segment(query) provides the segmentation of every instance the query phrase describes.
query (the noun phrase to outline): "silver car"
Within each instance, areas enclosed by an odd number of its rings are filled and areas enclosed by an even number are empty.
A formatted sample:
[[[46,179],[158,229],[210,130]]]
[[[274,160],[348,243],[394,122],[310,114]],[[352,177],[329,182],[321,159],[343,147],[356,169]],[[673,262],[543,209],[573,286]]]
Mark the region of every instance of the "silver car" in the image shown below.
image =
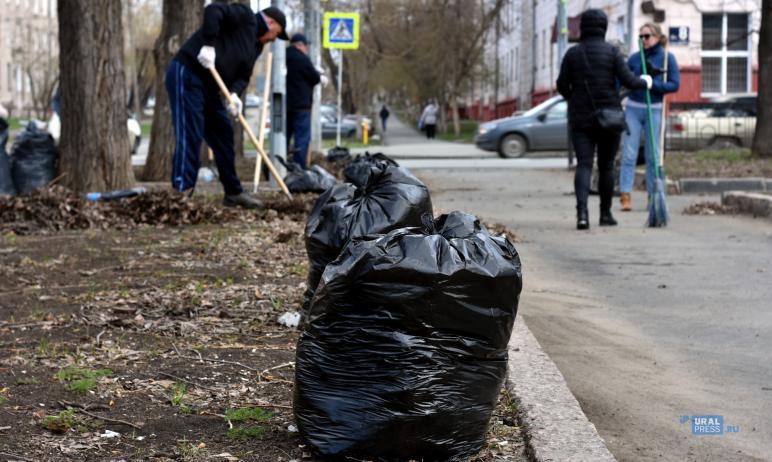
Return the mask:
[[[475,137],[475,143],[478,148],[489,151],[496,151],[502,158],[515,158],[524,156],[528,151],[564,151],[568,149],[567,108],[567,102],[560,96],[555,96],[523,113],[481,124]]]

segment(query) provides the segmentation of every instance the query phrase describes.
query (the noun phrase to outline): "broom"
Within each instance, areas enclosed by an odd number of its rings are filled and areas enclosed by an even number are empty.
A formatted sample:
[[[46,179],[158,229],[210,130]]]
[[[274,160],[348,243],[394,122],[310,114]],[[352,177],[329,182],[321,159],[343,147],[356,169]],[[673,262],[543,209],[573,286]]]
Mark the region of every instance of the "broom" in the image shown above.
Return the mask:
[[[662,227],[666,226],[669,218],[665,190],[664,181],[665,175],[659,160],[659,154],[656,149],[651,104],[651,98],[649,88],[645,89],[647,117],[647,122],[649,141],[652,148],[651,162],[654,168],[654,179],[653,192],[650,194],[648,203],[649,214],[647,223],[649,227]],[[645,53],[642,40],[639,38],[639,46],[642,69],[643,74],[647,74]]]

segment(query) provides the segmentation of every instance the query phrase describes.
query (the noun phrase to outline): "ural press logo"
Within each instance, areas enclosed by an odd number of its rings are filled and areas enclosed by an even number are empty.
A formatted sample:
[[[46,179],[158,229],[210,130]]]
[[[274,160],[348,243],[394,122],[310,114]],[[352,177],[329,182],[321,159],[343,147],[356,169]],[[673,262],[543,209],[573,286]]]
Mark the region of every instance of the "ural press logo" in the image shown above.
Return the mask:
[[[681,424],[685,424],[691,422],[692,435],[696,435],[700,436],[705,435],[722,435],[725,433],[735,433],[739,432],[739,426],[724,425],[724,417],[720,415],[698,415],[690,416],[684,415],[679,418]]]

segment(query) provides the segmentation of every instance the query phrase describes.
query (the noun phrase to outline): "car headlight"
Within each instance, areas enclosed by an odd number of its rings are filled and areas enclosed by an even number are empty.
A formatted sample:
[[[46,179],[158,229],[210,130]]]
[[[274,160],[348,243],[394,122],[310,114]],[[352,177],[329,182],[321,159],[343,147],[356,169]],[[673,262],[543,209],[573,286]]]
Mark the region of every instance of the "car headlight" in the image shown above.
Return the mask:
[[[479,135],[483,135],[495,129],[496,128],[496,124],[492,124],[488,123],[490,124],[482,124],[478,129],[478,133]]]

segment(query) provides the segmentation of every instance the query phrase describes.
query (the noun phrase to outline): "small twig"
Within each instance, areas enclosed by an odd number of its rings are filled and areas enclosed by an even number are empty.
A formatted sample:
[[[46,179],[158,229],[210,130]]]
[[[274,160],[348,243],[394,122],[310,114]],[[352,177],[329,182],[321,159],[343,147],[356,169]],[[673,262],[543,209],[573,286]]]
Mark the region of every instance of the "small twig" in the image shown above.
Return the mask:
[[[107,331],[104,329],[98,333],[96,337],[96,345],[97,347],[101,346],[100,337]]]
[[[11,459],[12,460],[17,460],[27,462],[35,462],[35,461],[15,454],[3,452],[0,452],[0,456],[7,457]]]
[[[203,362],[203,361],[223,364],[227,364],[234,365],[256,372],[260,373],[259,370],[251,367],[239,362],[233,361],[205,358],[196,350],[190,349],[197,353],[199,357],[198,359]],[[174,344],[173,345],[174,349],[179,357],[186,359],[196,360],[197,358],[190,356],[182,355]]]
[[[264,370],[258,374],[258,381],[261,382],[264,374],[270,371],[280,369],[286,367],[293,367],[295,366],[295,362],[286,362],[288,363],[281,364]]]
[[[202,389],[208,390],[214,392],[218,392],[219,390],[193,382],[183,378],[170,374],[163,372],[159,372],[159,374],[169,378],[189,384]]]
[[[110,410],[109,406],[102,404],[97,404],[83,405],[78,403],[66,401],[62,400],[63,401],[59,401],[59,404],[68,407],[78,408],[88,410]]]
[[[59,404],[65,408],[69,407],[79,412],[89,416],[93,418],[112,423],[117,424],[125,425],[133,428],[141,431],[142,427],[132,423],[123,420],[113,419],[105,417],[95,414],[89,412],[84,409],[82,405],[79,407],[66,406],[64,402],[60,401]]]

